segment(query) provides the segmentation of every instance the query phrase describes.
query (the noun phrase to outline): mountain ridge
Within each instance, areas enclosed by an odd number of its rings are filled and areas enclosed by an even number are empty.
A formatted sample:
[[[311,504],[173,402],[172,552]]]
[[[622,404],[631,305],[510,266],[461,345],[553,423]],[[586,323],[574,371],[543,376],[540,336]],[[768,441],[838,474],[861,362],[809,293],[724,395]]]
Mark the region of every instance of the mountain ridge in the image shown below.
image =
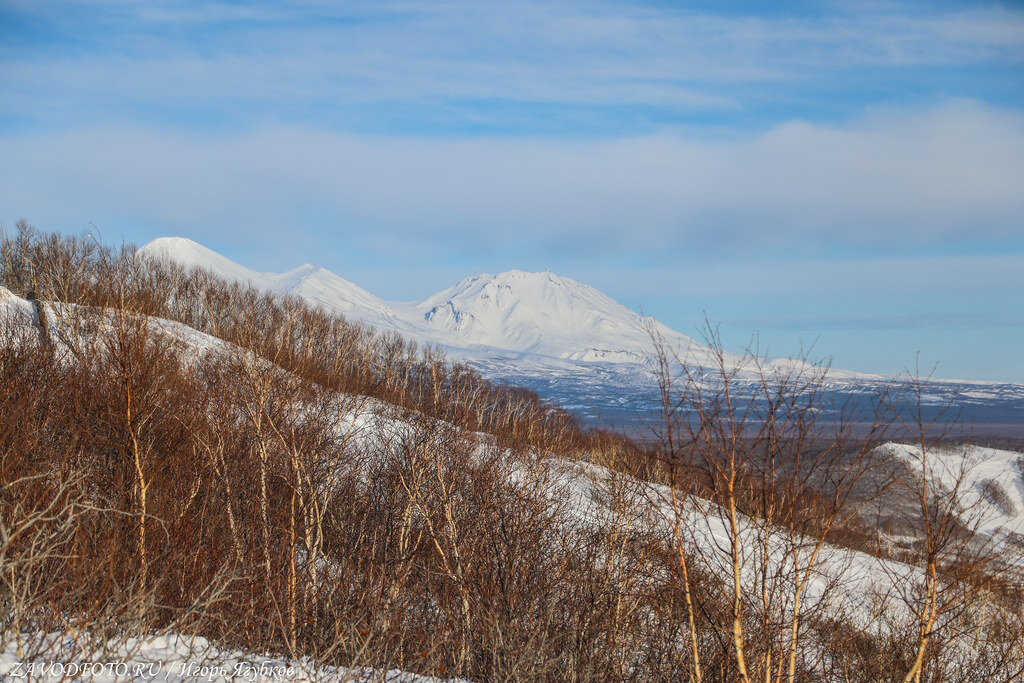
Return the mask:
[[[155,239],[140,249],[143,254],[166,257],[182,265],[207,269],[232,281],[248,282],[255,287],[283,294],[295,294],[319,306],[376,326],[392,330],[441,346],[458,358],[475,358],[481,353],[511,357],[538,355],[581,362],[642,363],[652,343],[647,328],[650,324],[671,346],[689,351],[706,350],[691,338],[655,320],[636,313],[591,286],[546,270],[534,273],[518,270],[474,275],[417,302],[388,302],[326,269],[308,264],[282,273],[263,273],[251,270],[185,237]]]

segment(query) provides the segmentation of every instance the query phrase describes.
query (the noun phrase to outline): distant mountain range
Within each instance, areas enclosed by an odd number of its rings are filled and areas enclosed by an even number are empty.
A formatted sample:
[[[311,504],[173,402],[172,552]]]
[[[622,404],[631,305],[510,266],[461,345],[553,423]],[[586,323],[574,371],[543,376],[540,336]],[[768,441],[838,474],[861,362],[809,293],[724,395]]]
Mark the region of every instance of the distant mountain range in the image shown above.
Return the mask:
[[[281,274],[254,272],[193,241],[182,238],[159,238],[141,248],[144,253],[164,256],[183,265],[205,268],[229,280],[247,282],[263,290],[297,295],[315,305],[376,326],[442,346],[452,356],[461,359],[542,357],[571,361],[621,363],[643,363],[652,346],[647,326],[651,325],[674,347],[704,351],[694,340],[650,318],[643,317],[591,287],[548,271],[535,273],[514,270],[496,274],[482,274],[464,279],[455,285],[419,302],[388,302],[329,271],[307,264]]]
[[[187,238],[158,238],[140,249],[144,253],[168,258],[184,266],[203,268],[229,280],[247,283],[261,290],[298,296],[319,307],[420,342],[438,345],[452,358],[469,363],[494,380],[524,385],[589,419],[636,426],[652,411],[657,394],[647,362],[652,349],[651,330],[690,363],[705,366],[711,359],[709,348],[652,318],[639,315],[592,287],[548,271],[536,273],[517,271],[472,276],[419,302],[387,302],[328,270],[307,264],[281,274],[255,272]],[[938,405],[942,394],[958,389],[957,408],[968,422],[1006,427],[1000,432],[1024,436],[1024,384],[939,380],[933,383],[930,401]],[[871,395],[891,377],[841,370],[830,370],[827,385],[838,396]],[[795,361],[774,359],[768,367],[783,371],[793,368]],[[753,381],[753,374],[741,370],[738,382]],[[740,357],[727,353],[726,364],[733,365]]]

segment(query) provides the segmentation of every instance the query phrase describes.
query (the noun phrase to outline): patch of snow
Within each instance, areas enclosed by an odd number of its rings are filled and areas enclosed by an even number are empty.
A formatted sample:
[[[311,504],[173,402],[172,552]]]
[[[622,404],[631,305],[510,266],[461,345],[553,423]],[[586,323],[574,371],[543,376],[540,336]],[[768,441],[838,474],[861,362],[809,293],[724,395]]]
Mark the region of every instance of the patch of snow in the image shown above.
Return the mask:
[[[959,484],[960,503],[976,519],[978,531],[999,537],[1024,534],[1024,453],[972,445],[954,446],[943,446],[927,449],[925,466],[931,485],[940,490],[950,491]],[[896,443],[888,443],[878,447],[881,451],[902,461],[914,472],[920,472],[922,465],[922,446]]]
[[[279,681],[355,682],[428,683],[439,679],[393,670],[387,672],[365,668],[353,669],[315,664],[307,660],[300,661],[280,657],[220,649],[203,637],[169,634],[112,641],[84,651],[75,637],[66,633],[26,634],[8,640],[0,651],[0,679],[44,681],[88,680],[96,683],[138,681],[207,682],[248,681],[260,682]]]

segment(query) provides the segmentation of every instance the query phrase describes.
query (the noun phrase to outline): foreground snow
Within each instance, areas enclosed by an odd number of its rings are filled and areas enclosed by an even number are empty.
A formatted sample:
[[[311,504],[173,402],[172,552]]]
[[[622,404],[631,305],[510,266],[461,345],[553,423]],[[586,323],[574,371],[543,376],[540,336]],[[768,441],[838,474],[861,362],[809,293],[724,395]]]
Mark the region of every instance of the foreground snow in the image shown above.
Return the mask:
[[[204,638],[173,634],[128,639],[83,652],[71,634],[53,633],[45,636],[31,635],[6,643],[0,654],[0,680],[58,681],[83,679],[99,683],[135,681],[324,681],[411,683],[425,683],[440,680],[395,670],[384,672],[371,669],[356,669],[319,665],[304,661],[219,649]]]
[[[650,338],[645,328],[648,320],[595,289],[574,280],[549,272],[533,273],[514,271],[473,276],[420,302],[387,302],[329,271],[307,264],[281,274],[255,272],[185,238],[159,238],[141,248],[144,254],[165,257],[184,266],[202,268],[228,280],[248,284],[265,291],[297,295],[313,305],[386,330],[399,332],[419,341],[440,344],[454,356],[466,359],[534,355],[580,361],[643,363],[650,346]],[[693,340],[651,319],[660,334],[674,347],[701,349]]]

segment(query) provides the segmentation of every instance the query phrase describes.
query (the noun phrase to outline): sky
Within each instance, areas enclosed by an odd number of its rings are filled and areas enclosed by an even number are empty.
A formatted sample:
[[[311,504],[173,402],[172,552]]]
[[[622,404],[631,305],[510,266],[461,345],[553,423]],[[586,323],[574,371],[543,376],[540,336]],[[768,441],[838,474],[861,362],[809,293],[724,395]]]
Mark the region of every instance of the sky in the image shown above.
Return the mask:
[[[143,244],[158,236],[187,236],[249,267],[280,272],[306,262],[324,266],[387,300],[417,300],[479,272],[548,269],[575,278],[690,335],[705,318],[720,325],[726,346],[736,351],[758,334],[760,347],[783,357],[809,345],[839,368],[895,374],[917,365],[942,377],[1024,382],[1024,4],[972,2],[606,2],[449,0],[434,2],[181,2],[0,0],[0,222],[8,230],[22,217],[41,229]]]

